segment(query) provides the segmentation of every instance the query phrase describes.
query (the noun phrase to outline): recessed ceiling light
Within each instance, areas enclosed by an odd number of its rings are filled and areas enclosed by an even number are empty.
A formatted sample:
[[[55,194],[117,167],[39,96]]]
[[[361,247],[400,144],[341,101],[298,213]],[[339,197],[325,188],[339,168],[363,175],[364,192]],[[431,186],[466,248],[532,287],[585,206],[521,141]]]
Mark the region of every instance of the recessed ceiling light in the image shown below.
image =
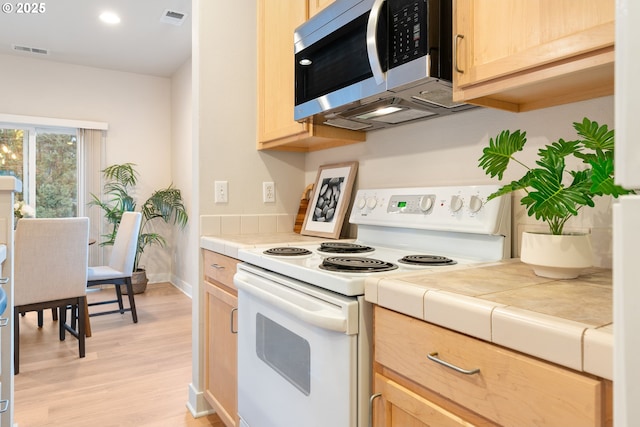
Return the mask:
[[[113,25],[119,24],[121,20],[119,16],[113,12],[103,12],[99,17],[101,21],[108,24]]]

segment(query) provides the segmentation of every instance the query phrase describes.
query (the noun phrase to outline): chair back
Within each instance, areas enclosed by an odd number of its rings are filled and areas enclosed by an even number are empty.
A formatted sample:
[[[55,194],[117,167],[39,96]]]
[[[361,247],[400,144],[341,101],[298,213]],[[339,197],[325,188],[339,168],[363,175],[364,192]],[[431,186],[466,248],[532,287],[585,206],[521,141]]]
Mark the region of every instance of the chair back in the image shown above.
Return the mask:
[[[86,290],[88,256],[89,218],[23,218],[18,221],[15,233],[14,257],[14,305],[18,306],[80,296],[84,295]]]
[[[139,212],[125,212],[122,216],[115,239],[110,258],[109,267],[110,267],[129,276],[132,274],[140,229],[142,214]]]

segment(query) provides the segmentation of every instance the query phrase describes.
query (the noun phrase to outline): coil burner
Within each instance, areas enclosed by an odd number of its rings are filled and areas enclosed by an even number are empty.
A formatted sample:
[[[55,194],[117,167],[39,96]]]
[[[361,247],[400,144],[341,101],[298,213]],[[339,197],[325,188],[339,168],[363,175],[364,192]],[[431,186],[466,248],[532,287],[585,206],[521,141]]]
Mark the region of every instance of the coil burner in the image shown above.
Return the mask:
[[[373,252],[375,250],[373,247],[357,244],[345,242],[323,242],[318,249],[319,252],[327,253],[344,254],[367,253]]]
[[[454,260],[443,256],[431,255],[408,255],[397,261],[400,263],[417,266],[440,266],[453,265],[458,263]]]
[[[324,270],[336,272],[361,273],[381,272],[394,270],[398,268],[398,266],[392,263],[376,259],[361,257],[326,257],[323,261],[319,268]]]
[[[303,248],[293,247],[275,247],[264,251],[263,253],[267,255],[275,256],[290,257],[303,256],[310,255],[313,253],[308,250]]]

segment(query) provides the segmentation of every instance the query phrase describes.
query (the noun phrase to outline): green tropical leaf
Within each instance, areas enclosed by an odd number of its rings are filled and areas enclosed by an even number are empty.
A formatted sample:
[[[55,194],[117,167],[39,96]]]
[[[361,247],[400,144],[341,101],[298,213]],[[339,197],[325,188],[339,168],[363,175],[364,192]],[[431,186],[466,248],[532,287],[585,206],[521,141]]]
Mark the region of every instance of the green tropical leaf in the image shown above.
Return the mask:
[[[484,169],[486,174],[488,174],[492,177],[498,176],[498,179],[501,180],[510,160],[513,159],[512,155],[517,152],[522,150],[526,141],[526,132],[517,131],[510,133],[507,129],[498,135],[495,140],[490,137],[489,146],[483,150],[483,154],[479,160],[479,165]]]
[[[608,151],[613,151],[615,143],[614,133],[613,129],[609,131],[607,125],[600,126],[597,122],[591,121],[585,117],[582,122],[574,122],[573,125],[578,134],[583,137],[582,143],[586,149],[595,151],[596,154]]]
[[[559,157],[565,157],[573,154],[578,149],[580,145],[580,141],[566,141],[563,139],[559,139],[559,140],[548,145],[545,148],[539,149],[538,154],[541,157],[546,157],[552,154]]]
[[[591,184],[590,191],[598,195],[610,195],[616,198],[621,195],[630,194],[634,192],[615,184],[614,179],[614,168],[613,159],[609,158],[598,162],[595,161],[591,163],[593,172],[591,176]]]
[[[501,187],[495,192],[491,194],[487,197],[487,200],[490,200],[500,196],[505,195],[514,191],[521,190],[527,191],[530,186],[529,182],[532,176],[532,172],[530,169],[520,180],[514,181]]]

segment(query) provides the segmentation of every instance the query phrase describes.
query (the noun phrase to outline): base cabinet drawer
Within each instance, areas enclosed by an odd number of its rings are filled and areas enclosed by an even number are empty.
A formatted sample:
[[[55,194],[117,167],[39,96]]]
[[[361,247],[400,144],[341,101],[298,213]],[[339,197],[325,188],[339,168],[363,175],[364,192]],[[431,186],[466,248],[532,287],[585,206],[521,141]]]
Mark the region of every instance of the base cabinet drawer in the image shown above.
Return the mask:
[[[376,414],[374,427],[427,427],[431,426],[446,427],[474,427],[478,425],[466,421],[446,409],[393,381],[379,374],[375,374],[374,387],[374,393],[380,393],[385,411],[381,414]]]
[[[233,277],[236,271],[236,266],[239,261],[233,258],[211,251],[206,250],[204,251],[203,269],[205,278],[211,281],[216,281],[232,289],[236,289],[233,283]]]
[[[460,406],[466,408],[498,425],[518,427],[525,426],[602,426],[606,424],[607,388],[603,380],[579,373],[443,328],[376,306],[374,333],[376,363]]]

